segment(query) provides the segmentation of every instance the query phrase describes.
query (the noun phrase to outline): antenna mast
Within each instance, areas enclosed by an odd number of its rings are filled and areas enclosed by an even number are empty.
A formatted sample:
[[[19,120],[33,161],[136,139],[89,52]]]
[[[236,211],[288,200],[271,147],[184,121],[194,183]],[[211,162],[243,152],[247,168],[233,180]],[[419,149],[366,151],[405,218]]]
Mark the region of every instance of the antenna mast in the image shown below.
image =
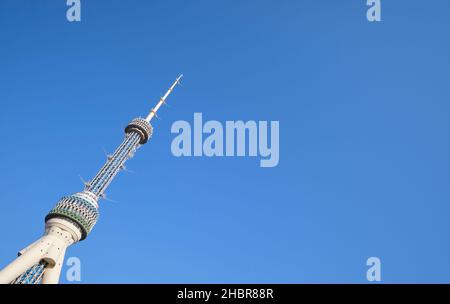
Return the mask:
[[[159,109],[165,102],[165,101],[167,98],[171,93],[177,84],[180,84],[180,81],[183,76],[183,74],[180,74],[169,89],[168,90],[163,97],[161,97],[159,101],[155,107],[151,109],[150,113],[148,115],[145,120],[148,122],[149,122],[153,119],[152,118],[156,116],[157,118],[157,114],[156,114]]]

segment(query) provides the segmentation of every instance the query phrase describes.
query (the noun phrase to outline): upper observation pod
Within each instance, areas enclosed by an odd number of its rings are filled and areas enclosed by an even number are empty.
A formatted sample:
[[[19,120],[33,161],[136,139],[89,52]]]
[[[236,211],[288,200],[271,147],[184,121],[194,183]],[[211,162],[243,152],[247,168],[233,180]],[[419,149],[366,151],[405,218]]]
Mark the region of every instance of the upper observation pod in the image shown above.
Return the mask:
[[[153,129],[150,123],[146,120],[142,118],[135,118],[129,123],[125,129],[125,133],[137,132],[139,134],[140,138],[139,145],[140,143],[142,145],[146,143],[151,136],[153,131]]]

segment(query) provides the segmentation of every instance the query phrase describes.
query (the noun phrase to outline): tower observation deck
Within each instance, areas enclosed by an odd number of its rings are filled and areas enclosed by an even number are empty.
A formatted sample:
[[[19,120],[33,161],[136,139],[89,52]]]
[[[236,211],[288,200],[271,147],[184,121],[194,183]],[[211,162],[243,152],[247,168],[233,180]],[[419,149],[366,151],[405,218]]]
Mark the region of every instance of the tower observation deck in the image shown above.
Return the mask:
[[[12,283],[17,284],[58,283],[66,249],[71,245],[86,238],[99,218],[99,199],[104,197],[106,189],[117,174],[125,168],[125,162],[134,155],[137,149],[151,138],[153,129],[150,123],[175,87],[184,75],[179,75],[169,89],[145,118],[135,118],[125,127],[125,136],[122,142],[112,155],[108,156],[106,162],[92,180],[86,183],[83,191],[61,198],[54,208],[45,216],[45,233],[42,237],[18,253],[18,257],[12,262],[0,271],[0,284]]]

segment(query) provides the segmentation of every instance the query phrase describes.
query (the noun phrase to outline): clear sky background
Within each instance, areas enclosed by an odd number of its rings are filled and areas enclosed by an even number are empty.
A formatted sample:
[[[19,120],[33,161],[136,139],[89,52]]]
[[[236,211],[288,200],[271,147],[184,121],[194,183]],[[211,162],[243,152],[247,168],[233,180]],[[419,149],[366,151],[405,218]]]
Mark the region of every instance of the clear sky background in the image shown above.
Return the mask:
[[[112,153],[123,137],[123,127],[134,117],[144,115],[180,72],[185,74],[184,87],[178,87],[154,124],[154,136],[127,165],[134,173],[120,173],[106,193],[117,202],[101,201],[101,218],[87,239],[69,249],[67,255],[81,258],[83,283],[366,283],[366,260],[373,256],[381,258],[383,283],[450,283],[450,137],[450,16],[450,1],[382,1],[382,23],[368,23],[366,0],[250,1],[130,1],[82,0],[82,22],[70,24],[66,19],[66,0],[1,0],[0,5],[0,126],[2,130],[0,176],[0,268],[12,260],[16,252],[42,235],[45,215],[61,197],[83,189],[78,174],[90,180],[105,161],[104,149]],[[193,121],[193,112],[202,112],[204,120],[278,120],[280,124],[280,164],[274,168],[259,168],[259,158],[174,157],[170,151],[172,123],[177,120]],[[62,282],[66,282],[64,266]]]

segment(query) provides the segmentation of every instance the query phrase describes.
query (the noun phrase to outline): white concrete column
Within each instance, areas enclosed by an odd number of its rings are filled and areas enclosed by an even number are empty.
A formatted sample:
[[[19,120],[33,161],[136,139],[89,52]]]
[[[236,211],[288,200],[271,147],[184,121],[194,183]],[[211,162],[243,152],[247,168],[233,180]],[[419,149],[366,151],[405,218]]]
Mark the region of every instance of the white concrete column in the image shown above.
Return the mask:
[[[41,258],[52,243],[52,237],[45,235],[38,240],[34,245],[30,247],[12,262],[0,271],[0,284],[9,284],[27,270],[34,265],[40,262]]]

